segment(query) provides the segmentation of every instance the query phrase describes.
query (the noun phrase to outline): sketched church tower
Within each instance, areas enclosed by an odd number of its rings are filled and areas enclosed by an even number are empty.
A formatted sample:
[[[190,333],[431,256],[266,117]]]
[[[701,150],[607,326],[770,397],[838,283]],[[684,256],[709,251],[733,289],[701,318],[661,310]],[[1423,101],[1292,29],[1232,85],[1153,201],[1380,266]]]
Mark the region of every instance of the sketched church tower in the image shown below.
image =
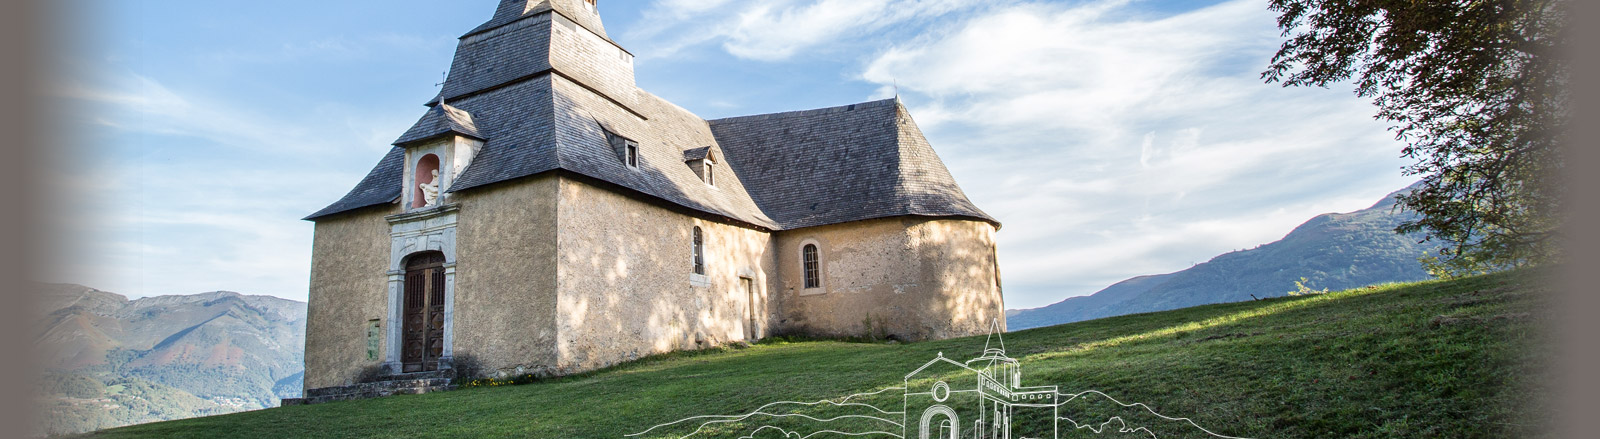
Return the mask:
[[[1018,361],[1006,356],[1000,323],[995,320],[982,355],[962,363],[944,357],[942,352],[935,358],[905,377],[905,400],[902,439],[943,439],[950,438],[1015,439],[1029,438],[1052,439],[1057,438],[1058,395],[1056,386],[1023,387],[1021,370]],[[912,381],[921,376],[949,376],[929,386],[913,387]]]
[[[576,373],[672,350],[701,348],[784,333],[841,336],[875,335],[917,340],[981,334],[993,318],[1005,321],[994,237],[1000,223],[969,201],[898,98],[824,109],[707,120],[635,86],[634,55],[607,36],[594,0],[502,0],[490,20],[462,36],[445,83],[418,120],[346,196],[306,218],[315,223],[305,355],[307,394],[332,394],[365,381],[413,379],[469,367],[483,375]]]

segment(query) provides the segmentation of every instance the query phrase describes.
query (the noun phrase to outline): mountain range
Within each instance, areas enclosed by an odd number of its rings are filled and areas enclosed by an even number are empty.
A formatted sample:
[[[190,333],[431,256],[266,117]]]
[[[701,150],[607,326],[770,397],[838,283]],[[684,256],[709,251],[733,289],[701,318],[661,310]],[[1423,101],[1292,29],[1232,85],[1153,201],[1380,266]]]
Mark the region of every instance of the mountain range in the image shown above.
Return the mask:
[[[1120,315],[1169,310],[1206,304],[1232,302],[1282,296],[1298,289],[1296,282],[1303,278],[1305,287],[1317,290],[1326,289],[1335,291],[1380,283],[1417,281],[1431,277],[1417,259],[1435,247],[1393,232],[1396,226],[1414,217],[1414,213],[1396,208],[1396,197],[1413,189],[1409,187],[1389,195],[1369,208],[1354,212],[1319,215],[1297,227],[1281,240],[1246,250],[1231,252],[1179,272],[1134,277],[1117,283],[1090,295],[1074,297],[1040,308],[1007,311],[1008,329],[1013,331]]]
[[[306,303],[267,296],[250,296],[227,292],[131,299],[121,295],[71,284],[35,284],[32,343],[34,359],[43,371],[34,391],[41,411],[34,433],[53,435],[78,433],[124,425],[275,407],[282,397],[298,397],[301,389]]]

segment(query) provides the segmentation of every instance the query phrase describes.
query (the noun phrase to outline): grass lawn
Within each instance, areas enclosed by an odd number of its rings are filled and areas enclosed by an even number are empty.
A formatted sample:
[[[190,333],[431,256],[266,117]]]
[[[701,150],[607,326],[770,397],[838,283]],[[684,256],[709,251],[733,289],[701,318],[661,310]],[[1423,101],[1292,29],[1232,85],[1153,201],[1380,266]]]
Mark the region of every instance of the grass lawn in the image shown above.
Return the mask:
[[[1383,438],[1408,437],[1490,438],[1539,436],[1547,411],[1536,383],[1548,352],[1539,318],[1546,293],[1538,273],[1515,272],[1451,281],[1371,287],[1335,293],[1216,305],[1095,320],[1004,334],[1008,354],[1022,362],[1023,386],[1056,385],[1064,394],[1096,389],[1123,402],[1141,402],[1165,416],[1190,418],[1199,426],[1222,435],[1259,438]],[[911,344],[855,343],[828,341],[768,342],[745,348],[666,355],[584,375],[520,385],[283,408],[126,427],[90,434],[96,437],[455,437],[620,438],[655,425],[697,415],[739,415],[777,401],[815,401],[903,386],[903,377],[939,354],[962,361],[980,354],[986,341],[982,336]],[[1208,437],[1189,426],[1171,423],[1148,426],[1165,437]],[[694,437],[738,437],[743,424],[729,422]],[[892,409],[902,397],[893,390],[862,401]],[[841,409],[825,405],[786,409],[825,418]],[[673,426],[635,437],[679,437],[694,430]],[[1100,422],[1101,414],[1069,413],[1064,406],[1061,415]],[[1090,430],[1062,428],[1062,437],[1090,437]],[[1148,437],[1112,430],[1100,437]]]

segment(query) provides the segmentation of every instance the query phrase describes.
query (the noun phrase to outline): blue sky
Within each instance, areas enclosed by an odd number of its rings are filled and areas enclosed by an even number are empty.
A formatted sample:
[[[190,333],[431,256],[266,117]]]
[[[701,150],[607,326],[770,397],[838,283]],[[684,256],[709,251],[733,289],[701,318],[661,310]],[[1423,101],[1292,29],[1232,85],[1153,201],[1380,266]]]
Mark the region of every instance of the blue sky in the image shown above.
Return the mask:
[[[1130,276],[1178,271],[1222,253],[1273,241],[1316,214],[1362,209],[1413,181],[1401,175],[1400,146],[1348,87],[1287,89],[1257,79],[1280,40],[1264,1],[804,0],[600,0],[609,34],[636,55],[638,85],[707,119],[848,104],[899,94],[971,199],[1006,225],[998,235],[1008,308],[1036,307],[1095,291]],[[223,290],[306,299],[312,226],[298,219],[343,196],[420,115],[449,63],[459,36],[492,16],[497,0],[378,0],[261,2],[69,0],[72,12],[58,28],[64,70],[49,92],[61,105],[58,130],[66,141],[60,158],[45,164],[63,191],[53,212],[64,244],[49,280],[79,283],[135,297]]]

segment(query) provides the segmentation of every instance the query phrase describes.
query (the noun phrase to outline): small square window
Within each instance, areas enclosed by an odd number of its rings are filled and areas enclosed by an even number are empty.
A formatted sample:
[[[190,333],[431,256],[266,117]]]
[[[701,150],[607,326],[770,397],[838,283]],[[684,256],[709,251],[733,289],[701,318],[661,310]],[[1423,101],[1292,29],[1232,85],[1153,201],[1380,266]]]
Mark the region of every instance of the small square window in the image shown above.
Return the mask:
[[[638,150],[638,146],[635,142],[629,141],[626,144],[626,165],[631,168],[638,168],[639,164]]]

